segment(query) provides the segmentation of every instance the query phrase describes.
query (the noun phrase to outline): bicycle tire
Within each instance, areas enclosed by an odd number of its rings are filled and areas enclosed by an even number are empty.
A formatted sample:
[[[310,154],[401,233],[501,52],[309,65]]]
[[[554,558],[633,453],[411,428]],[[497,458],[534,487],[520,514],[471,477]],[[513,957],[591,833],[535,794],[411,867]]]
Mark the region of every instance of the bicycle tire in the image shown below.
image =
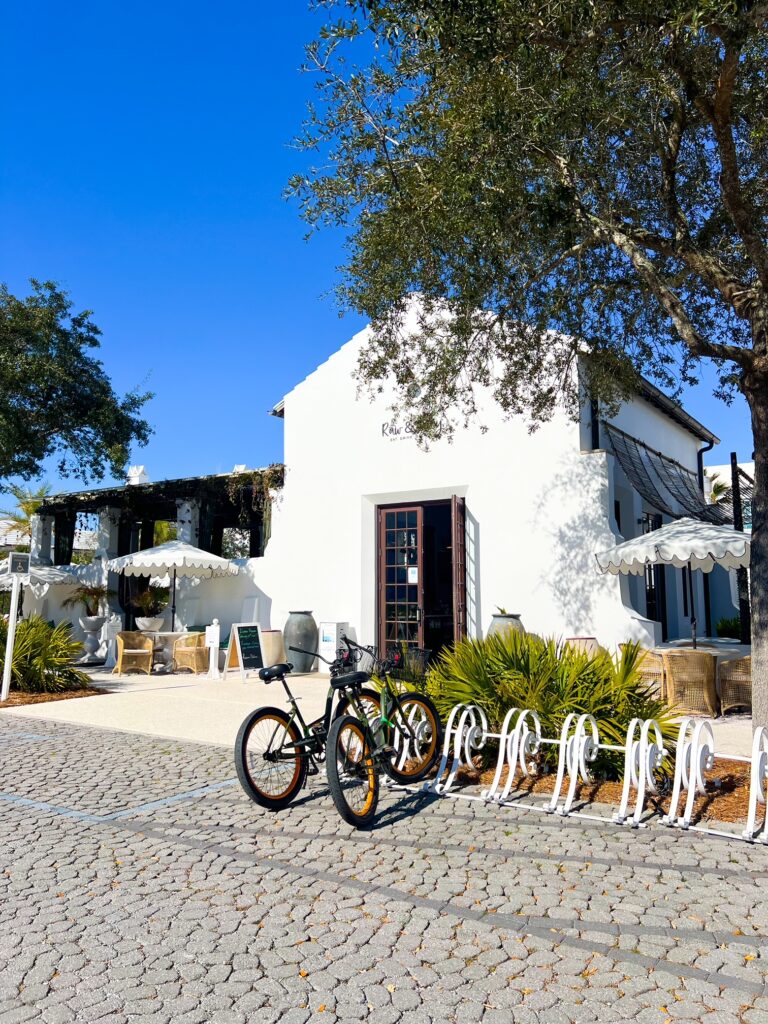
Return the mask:
[[[382,761],[382,767],[388,776],[397,784],[405,785],[421,781],[428,775],[440,756],[442,745],[442,726],[438,711],[429,697],[421,693],[413,692],[400,696],[401,712],[416,730],[418,737],[415,742],[398,727],[396,719],[394,725],[389,727],[389,740],[396,748],[396,752],[393,756]]]
[[[374,689],[363,688],[359,691],[358,698],[364,707],[366,702],[370,705],[372,710],[375,705],[375,720],[368,719],[369,723],[373,729],[375,725],[379,721],[381,706],[381,695]],[[349,696],[345,694],[340,698],[334,715],[334,719],[342,717],[345,715],[352,715],[356,717],[356,713]]]
[[[270,736],[268,750],[278,749],[287,742],[297,743],[302,737],[297,726],[283,710],[272,707],[262,707],[251,713],[241,724],[235,743],[234,757],[237,776],[244,791],[253,801],[270,810],[280,810],[292,802],[304,786],[307,774],[307,760],[296,751],[294,758],[278,762],[270,762],[263,756],[265,752],[259,750],[261,739],[257,738],[257,730],[261,724],[268,726],[262,735]],[[277,766],[263,777],[257,775],[255,769],[263,763]],[[287,781],[282,788],[278,778],[278,765],[286,765],[285,777]],[[270,792],[267,787],[270,779],[279,785],[277,789]]]
[[[379,776],[378,767],[373,756],[369,727],[353,715],[347,715],[334,720],[329,732],[326,754],[326,770],[329,787],[335,807],[344,821],[356,828],[363,828],[371,823],[376,813],[379,791]]]

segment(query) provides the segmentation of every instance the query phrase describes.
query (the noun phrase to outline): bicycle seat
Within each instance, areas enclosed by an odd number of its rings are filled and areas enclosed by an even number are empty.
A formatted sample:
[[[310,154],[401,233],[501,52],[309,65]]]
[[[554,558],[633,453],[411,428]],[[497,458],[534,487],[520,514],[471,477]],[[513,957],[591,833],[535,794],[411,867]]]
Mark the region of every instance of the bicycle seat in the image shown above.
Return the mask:
[[[279,663],[268,667],[260,669],[258,674],[260,679],[268,683],[272,681],[283,677],[292,671],[293,666],[289,663]]]
[[[332,678],[331,679],[331,686],[337,689],[362,685],[369,682],[370,678],[369,674],[362,672],[349,672]]]

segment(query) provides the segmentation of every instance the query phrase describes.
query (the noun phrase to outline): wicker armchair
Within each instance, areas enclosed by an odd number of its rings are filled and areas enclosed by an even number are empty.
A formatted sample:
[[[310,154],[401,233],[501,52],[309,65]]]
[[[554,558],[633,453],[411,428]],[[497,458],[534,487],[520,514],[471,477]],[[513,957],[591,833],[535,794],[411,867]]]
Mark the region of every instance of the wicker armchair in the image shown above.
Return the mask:
[[[679,650],[663,653],[663,660],[666,678],[667,698],[672,705],[682,712],[695,715],[707,715],[713,717],[717,715],[716,660],[712,654],[698,651]]]
[[[650,692],[655,696],[665,699],[667,694],[665,671],[663,657],[654,651],[640,649],[638,655],[637,668],[639,675]],[[627,644],[619,644],[619,649],[622,653]]]
[[[205,634],[201,632],[185,634],[175,640],[173,647],[173,660],[176,670],[190,670],[196,674],[207,671],[209,662],[208,650],[205,646]]]
[[[751,709],[752,701],[751,657],[747,656],[721,663],[719,674],[721,707],[722,713],[734,708]]]
[[[141,671],[151,675],[153,664],[153,639],[139,632],[129,631],[120,631],[116,637],[116,663],[112,673],[121,675],[126,671]]]

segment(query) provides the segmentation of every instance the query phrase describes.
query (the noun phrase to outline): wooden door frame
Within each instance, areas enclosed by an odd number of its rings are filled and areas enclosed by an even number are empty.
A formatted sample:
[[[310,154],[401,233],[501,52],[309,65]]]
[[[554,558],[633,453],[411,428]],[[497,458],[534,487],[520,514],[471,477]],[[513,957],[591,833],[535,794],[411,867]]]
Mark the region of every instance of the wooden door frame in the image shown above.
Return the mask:
[[[386,534],[385,516],[387,512],[417,512],[417,562],[418,578],[417,607],[420,613],[417,626],[417,647],[423,647],[424,635],[424,623],[423,600],[424,588],[423,555],[423,502],[408,502],[377,506],[376,524],[377,536],[377,546],[376,550],[377,564],[377,642],[381,654],[385,651],[387,646],[386,627],[386,613],[382,614],[386,607],[386,572],[385,555],[386,545],[382,542]]]
[[[452,565],[451,575],[454,628],[454,642],[465,636],[467,628],[466,583],[466,498],[454,494],[448,498],[421,500],[416,499],[408,502],[392,502],[376,505],[374,521],[376,569],[377,574],[375,615],[377,642],[386,647],[386,618],[384,613],[385,605],[386,567],[384,563],[383,526],[383,514],[388,511],[404,511],[418,509],[422,511],[420,528],[421,533],[418,557],[419,579],[419,606],[422,610],[422,617],[419,626],[419,645],[423,646],[424,639],[423,580],[423,509],[430,506],[441,505],[449,507],[451,511]]]

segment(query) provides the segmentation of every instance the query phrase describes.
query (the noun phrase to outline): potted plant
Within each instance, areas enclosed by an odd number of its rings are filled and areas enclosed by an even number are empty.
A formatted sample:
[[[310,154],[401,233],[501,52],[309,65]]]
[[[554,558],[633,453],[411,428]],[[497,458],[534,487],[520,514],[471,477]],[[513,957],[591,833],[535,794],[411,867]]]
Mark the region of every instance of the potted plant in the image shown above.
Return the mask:
[[[132,608],[141,613],[136,618],[136,624],[139,630],[152,632],[161,630],[163,623],[163,612],[167,604],[169,592],[168,588],[150,584],[148,588],[133,597],[130,602]]]
[[[524,633],[525,630],[521,621],[519,613],[510,613],[503,607],[497,606],[496,612],[492,617],[492,621],[487,635],[500,634],[511,630]]]
[[[79,618],[79,623],[85,634],[84,645],[85,654],[79,661],[83,664],[89,664],[98,661],[96,654],[99,644],[98,634],[106,620],[106,616],[99,614],[101,605],[112,593],[105,585],[81,583],[61,604],[66,608],[82,605],[85,614]]]

